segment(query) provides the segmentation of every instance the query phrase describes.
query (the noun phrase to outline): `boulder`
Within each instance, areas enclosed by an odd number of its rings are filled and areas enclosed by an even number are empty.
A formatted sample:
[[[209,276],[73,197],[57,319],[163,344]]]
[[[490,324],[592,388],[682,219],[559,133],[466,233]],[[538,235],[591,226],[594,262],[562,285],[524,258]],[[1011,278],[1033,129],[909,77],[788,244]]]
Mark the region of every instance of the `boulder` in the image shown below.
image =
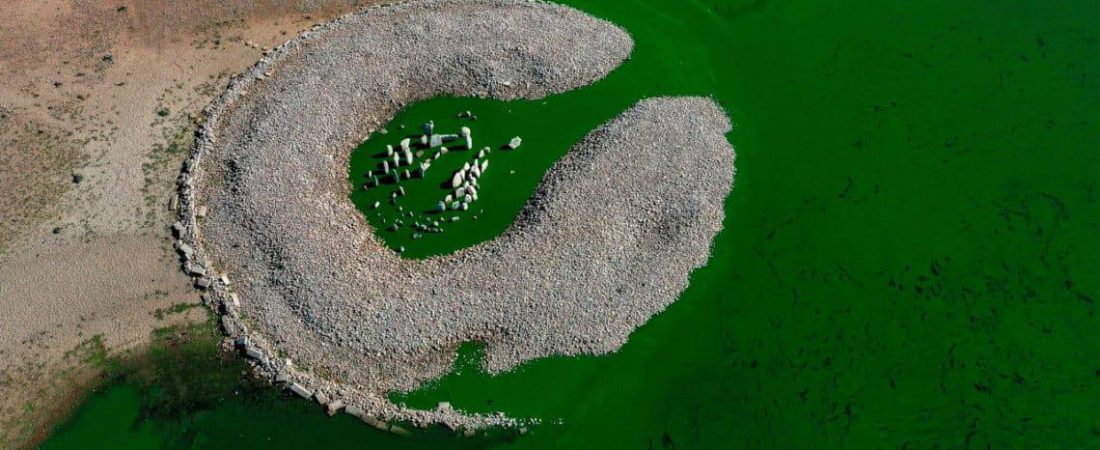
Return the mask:
[[[329,403],[326,408],[326,412],[329,417],[333,416],[339,411],[345,407],[344,402],[340,399],[336,399]]]
[[[466,127],[462,127],[460,131],[460,136],[465,140],[466,148],[472,150],[473,146],[471,132],[470,128]]]
[[[308,389],[304,386],[297,383],[290,383],[289,387],[290,391],[298,395],[299,397],[308,399],[313,396],[313,392]]]

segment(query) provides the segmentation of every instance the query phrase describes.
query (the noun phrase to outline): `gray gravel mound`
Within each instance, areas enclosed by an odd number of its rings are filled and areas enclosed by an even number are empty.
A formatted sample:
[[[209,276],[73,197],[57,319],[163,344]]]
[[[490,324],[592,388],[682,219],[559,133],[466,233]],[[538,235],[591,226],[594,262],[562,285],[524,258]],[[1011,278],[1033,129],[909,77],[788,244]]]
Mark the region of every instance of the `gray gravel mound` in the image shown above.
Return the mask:
[[[470,95],[500,98],[534,98],[573,89],[602,78],[628,56],[633,41],[616,26],[563,6],[509,1],[425,1],[369,10],[342,18],[286,43],[235,83],[214,106],[180,179],[182,214],[177,247],[210,303],[223,313],[223,327],[255,362],[257,372],[335,410],[342,408],[379,427],[394,429],[378,418],[470,428],[516,423],[502,415],[463,414],[444,405],[433,411],[411,410],[386,401],[385,392],[411,389],[450,370],[457,346],[466,341],[486,342],[486,369],[495,373],[544,355],[604,354],[618,349],[634,329],[679,297],[692,270],[706,263],[712,238],[722,228],[723,204],[733,178],[733,151],[724,136],[731,128],[723,110],[707,98],[659,98],[642,101],[580,142],[548,174],[513,226],[499,238],[445,257],[406,261],[384,247],[349,199],[347,172],[349,153],[370,131],[394,116],[406,104],[438,95]]]

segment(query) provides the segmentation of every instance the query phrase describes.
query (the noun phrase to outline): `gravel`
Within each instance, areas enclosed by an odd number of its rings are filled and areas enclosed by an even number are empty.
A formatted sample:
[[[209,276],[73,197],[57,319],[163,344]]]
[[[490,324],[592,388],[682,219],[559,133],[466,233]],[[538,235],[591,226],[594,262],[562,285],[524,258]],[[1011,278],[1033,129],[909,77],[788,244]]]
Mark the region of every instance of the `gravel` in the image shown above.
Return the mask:
[[[724,135],[731,130],[727,116],[708,98],[659,98],[644,100],[589,135],[551,169],[512,227],[497,239],[449,255],[425,260],[406,260],[385,248],[349,200],[348,159],[352,148],[409,103],[439,95],[468,95],[506,99],[537,98],[583,86],[602,78],[629,55],[633,42],[622,29],[567,7],[533,2],[429,0],[366,10],[314,28],[273,51],[239,79],[207,110],[208,118],[179,179],[181,260],[211,269],[203,280],[228,332],[253,361],[256,373],[323,404],[336,402],[375,427],[405,432],[386,421],[399,420],[419,425],[441,423],[456,430],[527,423],[501,414],[471,414],[450,407],[419,411],[387,401],[386,392],[410,390],[449,371],[458,345],[471,340],[486,343],[485,369],[494,374],[546,355],[601,354],[617,350],[634,329],[673,302],[686,287],[691,271],[707,262],[712,238],[721,229],[724,201],[733,180],[733,151]],[[203,206],[208,212],[200,220],[194,213]]]

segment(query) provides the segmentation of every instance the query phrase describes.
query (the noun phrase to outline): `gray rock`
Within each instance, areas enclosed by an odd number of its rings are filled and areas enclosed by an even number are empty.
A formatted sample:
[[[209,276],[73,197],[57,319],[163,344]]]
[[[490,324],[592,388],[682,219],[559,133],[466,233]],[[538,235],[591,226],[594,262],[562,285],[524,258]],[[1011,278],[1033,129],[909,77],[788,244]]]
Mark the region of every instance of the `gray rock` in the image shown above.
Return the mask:
[[[296,382],[292,382],[288,387],[289,390],[299,396],[305,399],[309,399],[313,396],[313,392]]]

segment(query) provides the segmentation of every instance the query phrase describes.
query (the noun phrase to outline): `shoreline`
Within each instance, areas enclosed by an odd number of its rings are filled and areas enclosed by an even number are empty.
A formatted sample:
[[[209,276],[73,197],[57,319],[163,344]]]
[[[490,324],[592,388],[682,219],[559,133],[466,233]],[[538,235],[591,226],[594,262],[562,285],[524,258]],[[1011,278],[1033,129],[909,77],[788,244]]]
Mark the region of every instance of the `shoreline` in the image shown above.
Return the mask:
[[[22,447],[31,427],[50,426],[46,409],[80,395],[52,387],[64,385],[76,372],[95,372],[65,355],[96,338],[111,356],[127,355],[146,346],[154,329],[189,320],[190,314],[174,314],[163,320],[156,314],[183,305],[199,305],[199,296],[178,269],[172,253],[170,198],[175,196],[173,181],[190,145],[195,125],[191,120],[223,87],[228,75],[252,65],[265,49],[314,24],[354,8],[340,0],[325,0],[306,5],[262,5],[253,0],[237,0],[170,6],[132,2],[70,5],[63,0],[13,1],[0,21],[0,59],[8,63],[0,71],[0,140],[26,151],[14,153],[15,162],[0,169],[0,214],[9,226],[0,231],[0,296],[7,321],[0,336],[0,398],[0,447]],[[33,165],[19,162],[24,154],[33,158]]]

